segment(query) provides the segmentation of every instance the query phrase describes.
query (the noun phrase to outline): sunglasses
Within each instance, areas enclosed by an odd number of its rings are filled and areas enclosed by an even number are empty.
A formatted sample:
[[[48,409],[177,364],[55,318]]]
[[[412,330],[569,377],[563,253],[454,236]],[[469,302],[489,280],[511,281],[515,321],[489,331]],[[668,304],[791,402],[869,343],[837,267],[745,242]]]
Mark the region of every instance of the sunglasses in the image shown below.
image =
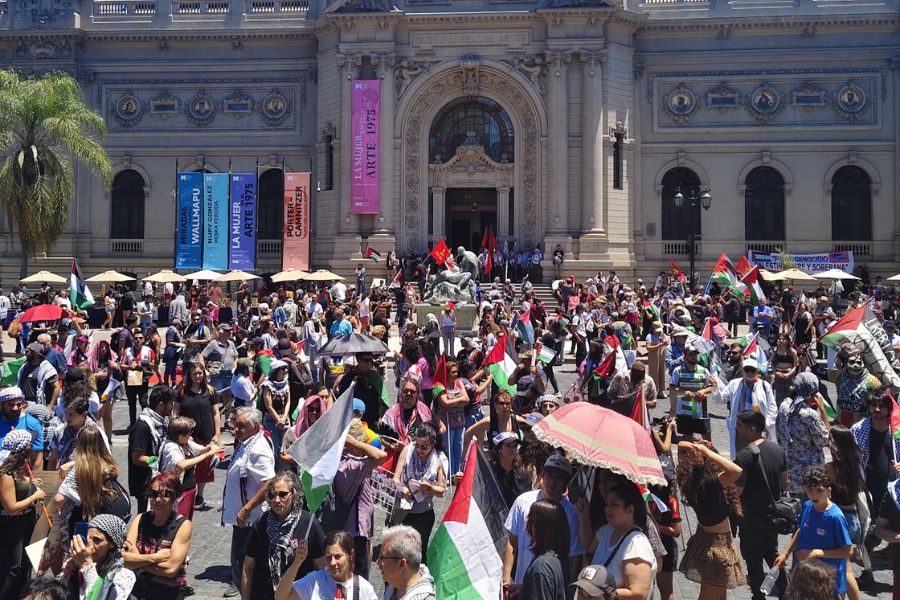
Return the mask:
[[[275,490],[267,492],[267,497],[271,500],[276,498],[276,497],[283,500],[289,497],[292,493],[292,491],[273,491]]]
[[[422,451],[426,451],[430,450],[433,446],[431,443],[423,445],[421,444],[416,443],[418,444],[415,444],[415,449],[418,450]]]
[[[168,498],[173,498],[176,496],[172,490],[164,489],[162,490],[150,490],[147,492],[147,496],[149,499]]]

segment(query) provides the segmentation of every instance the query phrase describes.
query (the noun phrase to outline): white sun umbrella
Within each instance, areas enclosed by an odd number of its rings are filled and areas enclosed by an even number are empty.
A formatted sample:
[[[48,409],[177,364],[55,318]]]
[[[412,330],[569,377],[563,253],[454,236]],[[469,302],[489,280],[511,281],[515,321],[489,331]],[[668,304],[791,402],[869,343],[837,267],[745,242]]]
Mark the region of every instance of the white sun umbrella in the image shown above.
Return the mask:
[[[815,279],[843,280],[860,280],[860,278],[853,275],[837,269],[831,269],[823,272],[814,274]]]
[[[149,281],[155,283],[178,283],[187,281],[187,278],[168,269],[165,269],[143,278],[144,281]]]
[[[779,278],[782,280],[805,281],[815,281],[815,278],[808,274],[796,268],[791,268],[778,273]]]
[[[292,268],[274,274],[271,278],[272,282],[279,283],[293,281],[298,281],[306,278],[309,274],[304,271]]]
[[[213,281],[220,282],[238,282],[247,281],[259,278],[257,275],[240,270],[235,270],[218,277]]]
[[[303,277],[303,280],[308,281],[316,281],[320,282],[327,281],[342,281],[346,279],[325,269],[319,269]]]
[[[92,283],[119,283],[136,280],[134,278],[118,272],[114,270],[108,270],[88,278],[84,281]]]
[[[779,274],[765,269],[760,269],[759,274],[764,280],[769,281],[778,281],[782,279]]]
[[[186,274],[184,278],[191,280],[215,280],[219,278],[222,274],[215,271],[209,270],[201,270],[192,273]]]
[[[886,281],[900,281],[900,274],[896,275],[886,279]]]
[[[22,283],[68,283],[68,279],[48,271],[42,270],[21,280]]]

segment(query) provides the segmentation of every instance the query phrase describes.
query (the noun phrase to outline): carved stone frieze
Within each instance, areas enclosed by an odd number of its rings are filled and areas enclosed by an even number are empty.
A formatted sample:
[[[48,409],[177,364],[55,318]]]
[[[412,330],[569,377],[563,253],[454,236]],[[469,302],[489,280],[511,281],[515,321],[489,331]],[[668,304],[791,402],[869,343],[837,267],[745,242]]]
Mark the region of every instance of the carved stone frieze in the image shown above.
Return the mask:
[[[518,56],[505,62],[523,74],[531,81],[542,96],[546,96],[547,92],[547,65],[546,58],[542,55],[527,56],[529,57]]]
[[[420,75],[428,71],[431,65],[428,61],[415,61],[405,57],[400,57],[395,62],[394,68],[395,74],[395,93],[398,100],[413,81]]]

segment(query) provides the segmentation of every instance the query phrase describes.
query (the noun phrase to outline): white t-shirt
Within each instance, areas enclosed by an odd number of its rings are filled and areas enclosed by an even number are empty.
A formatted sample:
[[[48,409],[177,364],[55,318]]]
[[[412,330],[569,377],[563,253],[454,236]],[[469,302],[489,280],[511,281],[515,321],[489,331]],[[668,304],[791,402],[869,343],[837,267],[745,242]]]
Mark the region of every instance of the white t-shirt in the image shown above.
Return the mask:
[[[509,512],[504,526],[510,534],[517,536],[516,575],[512,582],[518,584],[523,582],[524,574],[534,558],[530,548],[531,542],[526,530],[526,522],[528,513],[533,503],[540,499],[540,490],[532,490],[518,496]],[[570,530],[570,556],[581,556],[584,552],[580,536],[580,525],[579,518],[573,505],[567,498],[562,498],[561,503],[565,511]]]
[[[359,308],[359,316],[362,318],[366,318],[370,316],[370,298],[366,297],[358,304]]]
[[[275,475],[275,466],[274,453],[269,441],[260,432],[239,446],[232,455],[226,477],[223,502],[222,521],[224,525],[235,525],[238,511],[242,508],[245,503],[241,498],[251,498],[258,492],[260,487]],[[255,522],[261,515],[266,507],[264,503],[251,511],[250,522]],[[245,488],[242,492],[241,479],[245,479]]]
[[[0,319],[4,319],[6,318],[11,305],[10,300],[6,295],[0,295]]]
[[[297,594],[301,600],[334,600],[337,588],[337,584],[327,570],[318,570],[310,573],[292,584],[292,588]],[[373,587],[366,579],[359,576],[359,599],[353,597],[353,583],[352,579],[342,583],[344,590],[344,600],[379,600]]]
[[[646,600],[652,599],[654,594],[657,565],[656,559],[648,537],[643,532],[633,532],[626,535],[625,541],[620,546],[615,556],[606,567],[607,571],[613,578],[617,587],[621,587],[625,584],[622,566],[623,562],[629,560],[639,560],[650,564],[651,568],[650,583]],[[616,545],[611,543],[611,537],[613,530],[612,525],[603,525],[596,533],[598,545],[590,564],[599,565],[604,565],[609,558],[612,551]]]
[[[343,302],[346,298],[347,286],[341,282],[337,282],[331,287],[330,292],[336,301]]]

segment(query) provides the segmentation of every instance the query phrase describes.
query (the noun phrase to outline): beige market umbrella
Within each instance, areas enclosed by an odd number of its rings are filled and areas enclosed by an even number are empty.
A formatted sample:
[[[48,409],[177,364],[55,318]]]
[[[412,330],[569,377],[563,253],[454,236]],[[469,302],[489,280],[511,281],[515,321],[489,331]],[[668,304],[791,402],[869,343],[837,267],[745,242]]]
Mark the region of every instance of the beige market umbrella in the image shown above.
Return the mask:
[[[189,280],[215,280],[219,278],[222,274],[215,271],[209,270],[201,270],[192,273],[186,274],[185,278]]]
[[[309,274],[304,271],[292,268],[288,269],[275,274],[271,277],[272,282],[277,283],[302,280],[306,278]]]
[[[21,280],[22,283],[68,283],[67,279],[48,271],[42,270]]]
[[[886,279],[886,281],[900,281],[900,274],[896,275]]]
[[[795,268],[791,268],[778,273],[780,280],[806,281],[815,281],[815,278],[808,274]]]
[[[823,272],[814,274],[815,279],[845,280],[860,280],[860,278],[853,275],[837,269],[831,269]]]
[[[114,270],[108,270],[86,279],[85,282],[96,283],[118,283],[130,281],[134,281],[136,279],[129,276],[118,272]]]
[[[259,278],[257,275],[240,270],[235,270],[220,276],[213,281],[220,282],[238,282],[247,281]]]
[[[765,269],[760,269],[759,272],[760,276],[767,281],[777,281],[782,280],[780,274],[769,271]]]
[[[157,283],[175,283],[187,281],[186,277],[176,273],[171,270],[165,269],[159,272],[143,278],[146,281]]]
[[[316,281],[320,282],[325,281],[342,281],[346,279],[325,269],[320,269],[316,271],[304,276],[302,280],[311,281]]]

